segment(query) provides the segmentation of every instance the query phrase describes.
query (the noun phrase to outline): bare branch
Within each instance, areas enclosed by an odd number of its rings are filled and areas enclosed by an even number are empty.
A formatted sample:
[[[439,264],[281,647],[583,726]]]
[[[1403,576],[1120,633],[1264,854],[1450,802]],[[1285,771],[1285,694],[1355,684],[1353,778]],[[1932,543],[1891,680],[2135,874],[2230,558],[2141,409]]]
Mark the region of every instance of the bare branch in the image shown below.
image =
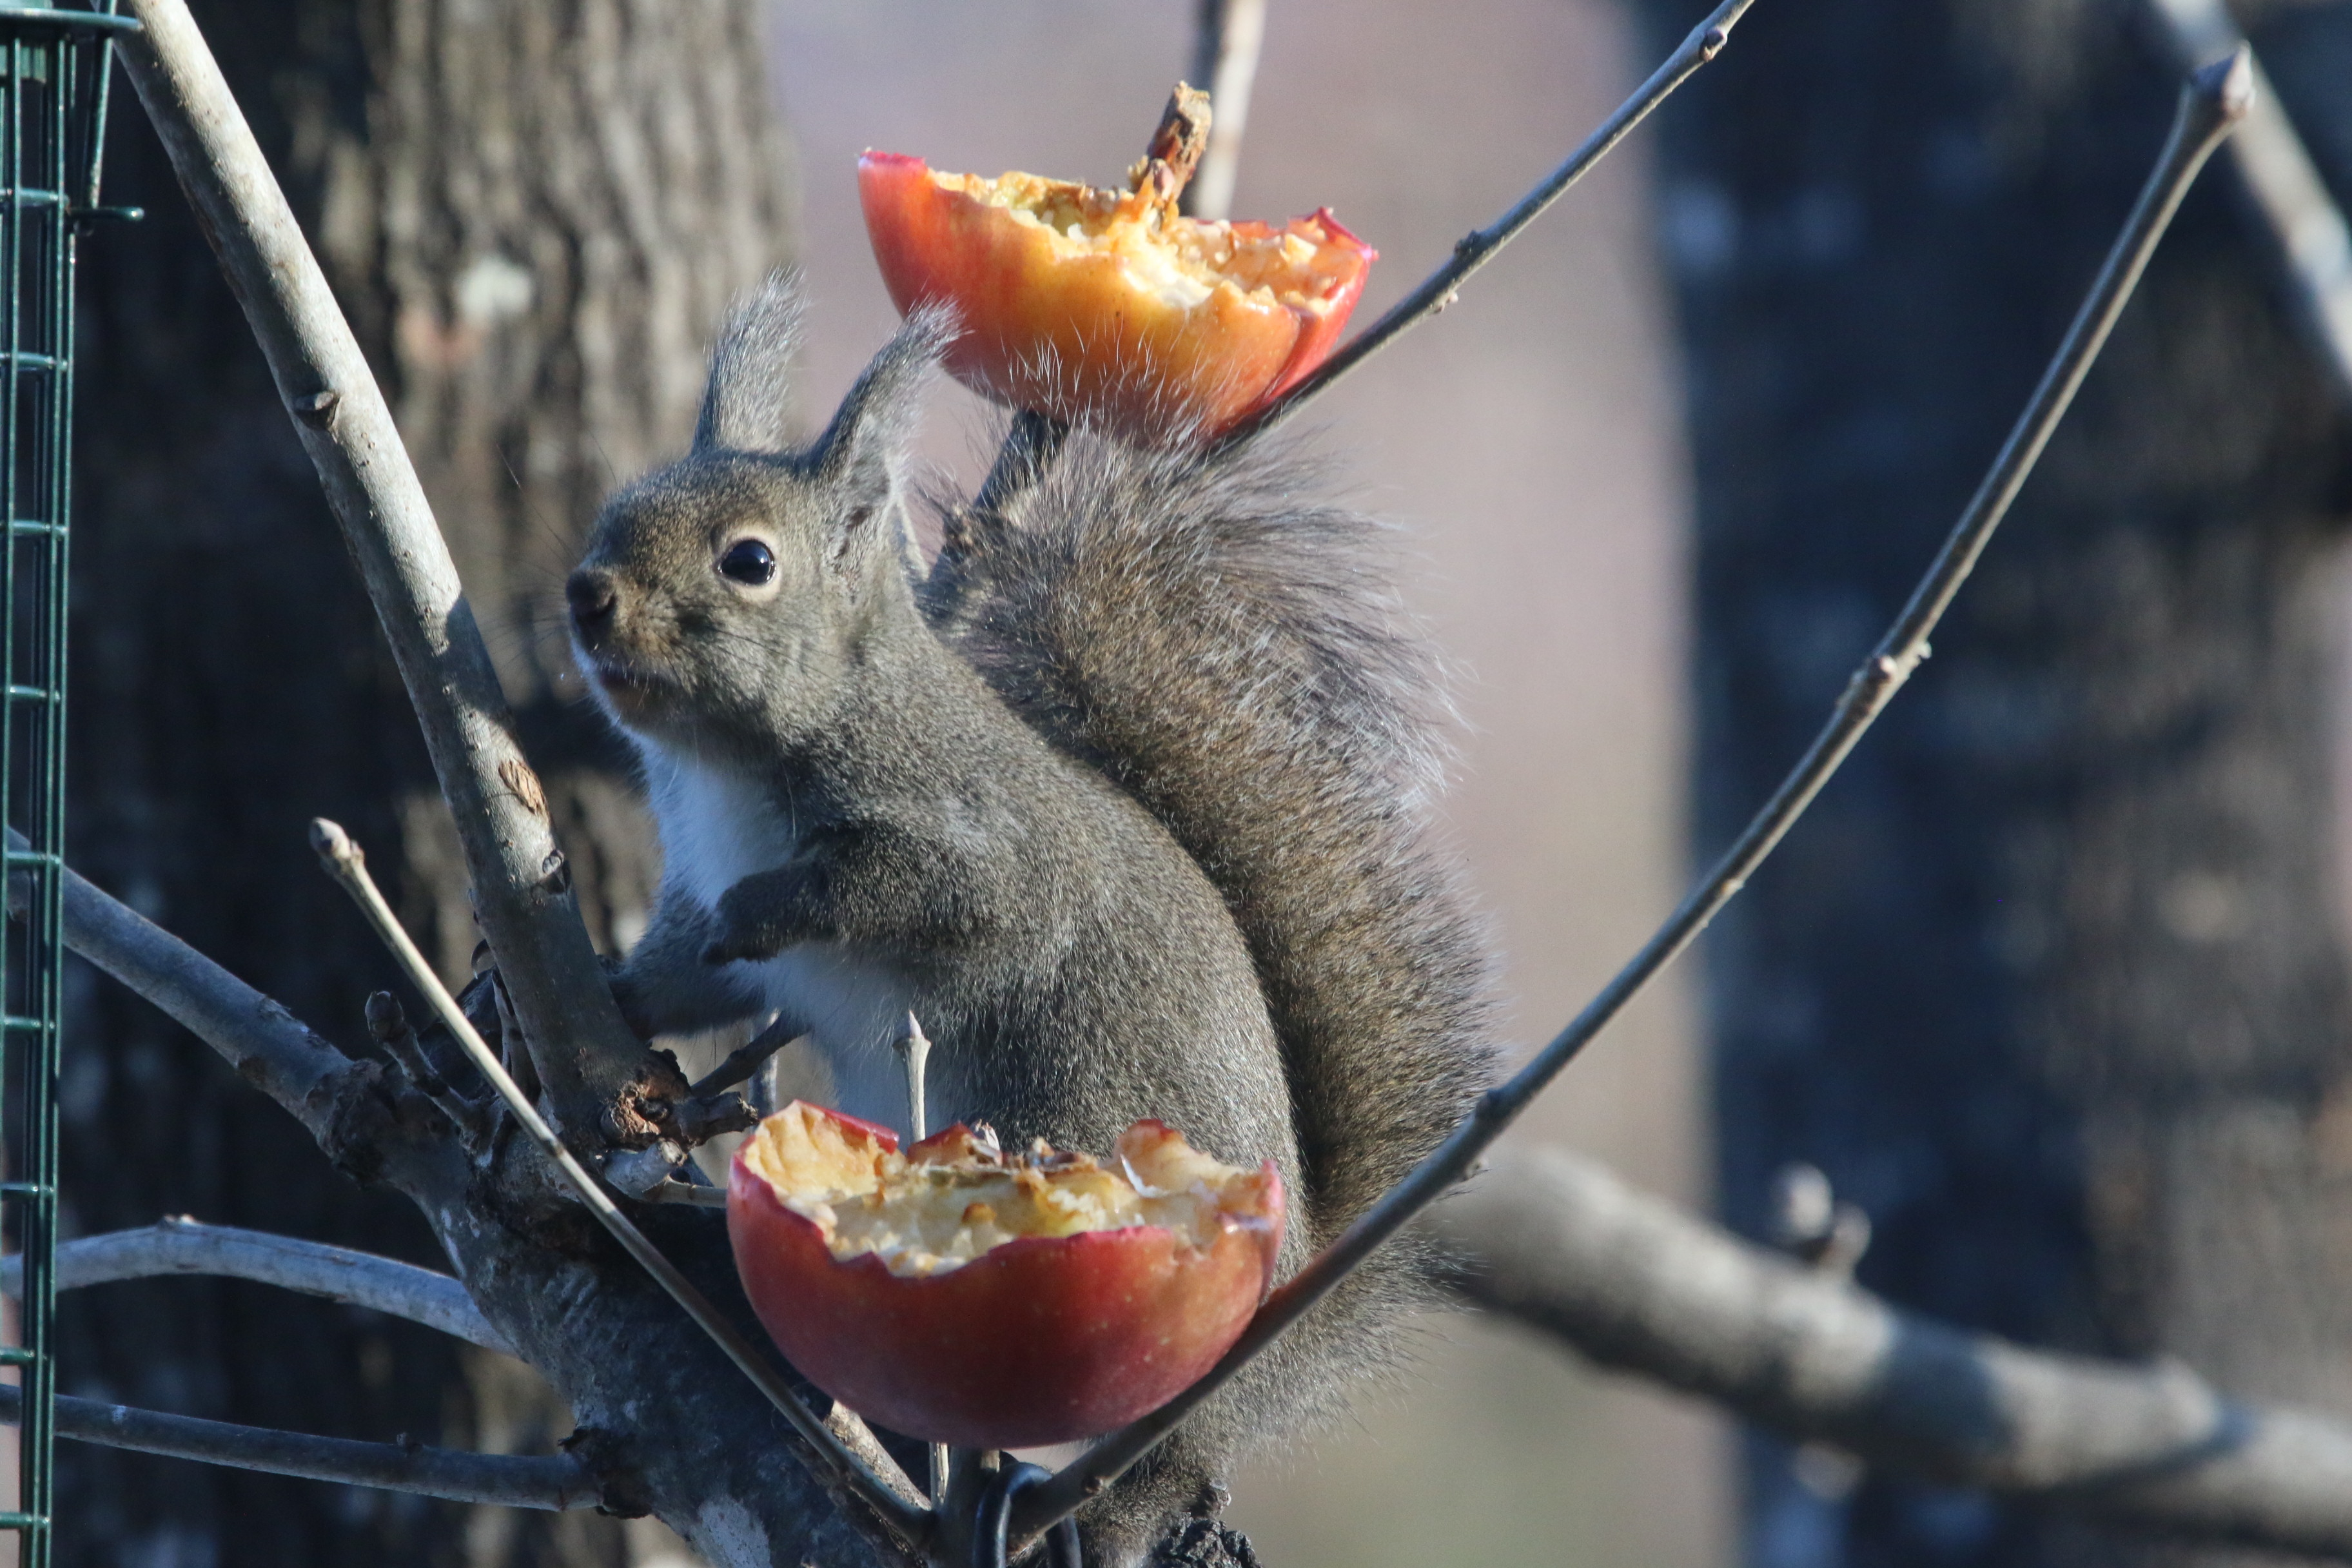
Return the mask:
[[[1839,1278],[1748,1244],[1626,1185],[1591,1162],[1549,1150],[1498,1152],[1489,1171],[1429,1216],[1449,1250],[1467,1262],[1457,1287],[1473,1302],[1556,1336],[1596,1362],[1654,1378],[1731,1408],[1796,1439],[1827,1441],[1863,1458],[1955,1483],[2060,1502],[2173,1533],[2305,1553],[2352,1557],[2352,1426],[2315,1414],[2233,1405],[2179,1364],[2133,1366],[2029,1350],[1901,1311]]]
[[[2231,139],[2231,153],[2255,203],[2272,227],[2300,299],[2305,324],[2331,368],[2340,392],[2352,396],[2352,233],[2257,59],[2252,61],[2254,98],[2244,122]],[[2183,67],[2194,70],[2246,46],[2223,0],[2153,0]]]
[[[68,947],[135,992],[205,1040],[246,1079],[301,1121],[313,1136],[324,1140],[331,1131],[331,1106],[318,1091],[354,1065],[273,1000],[69,870],[64,889],[65,940]],[[9,829],[9,844],[22,847],[22,836]],[[16,889],[11,887],[11,914],[16,914]]]
[[[622,1021],[576,909],[566,868],[552,836],[542,789],[517,744],[503,693],[440,532],[378,386],[281,192],[183,0],[129,0],[143,30],[121,45],[121,58],[267,357],[279,394],[324,484],[415,706],[467,860],[477,913],[504,973],[565,1131],[592,1148],[612,1131],[641,1143],[626,1110],[650,1058]]]
[[[587,1465],[571,1453],[535,1458],[452,1451],[413,1444],[382,1444],[240,1426],[62,1395],[56,1399],[56,1431],[60,1436],[99,1445],[281,1475],[419,1494],[451,1500],[557,1511],[599,1506],[602,1489]],[[0,1422],[15,1425],[20,1419],[22,1393],[15,1385],[0,1385]]]
[[[1690,33],[1670,57],[1564,161],[1498,219],[1456,242],[1453,256],[1408,295],[1279,398],[1232,427],[1215,443],[1219,448],[1234,446],[1276,426],[1414,325],[1450,306],[1463,284],[1564,194],[1675,90],[1719,52],[1752,0],[1724,0]]]
[[[747,1082],[771,1057],[805,1036],[779,1017],[690,1087],[688,1092],[691,1097],[713,1095]]]
[[[1199,0],[1194,60],[1190,80],[1209,91],[1213,118],[1207,148],[1197,173],[1183,196],[1183,212],[1211,221],[1229,217],[1264,32],[1265,0]]]
[[[713,1499],[748,1507],[777,1541],[793,1541],[827,1562],[898,1561],[879,1543],[887,1535],[863,1510],[830,1510],[838,1497],[776,1470],[769,1457],[785,1434],[769,1426],[766,1399],[747,1401],[719,1383],[721,1363],[680,1338],[671,1301],[632,1268],[625,1276],[603,1260],[546,1247],[512,1223],[515,1188],[536,1192],[538,1177],[509,1183],[501,1203],[483,1205],[473,1184],[482,1177],[459,1158],[442,1163],[409,1159],[383,1173],[419,1202],[483,1308],[527,1361],[546,1373],[585,1422],[603,1415],[641,1444],[647,1498],[689,1534]],[[68,875],[65,889],[67,942],[193,1030],[303,1123],[325,1148],[338,1147],[352,1089],[367,1089],[374,1065],[347,1061],[272,1001],[78,877]],[[691,1409],[641,1397],[646,1386],[706,1390]],[[700,1542],[712,1563],[752,1563],[730,1536]],[[557,1322],[537,1316],[549,1300],[570,1303]]]
[[[57,1249],[56,1283],[58,1290],[169,1275],[215,1276],[256,1281],[368,1309],[429,1327],[487,1349],[512,1354],[504,1338],[483,1318],[458,1280],[450,1276],[364,1252],[236,1227],[208,1226],[181,1215],[142,1228],[109,1233],[61,1244]],[[21,1291],[22,1258],[13,1255],[0,1260],[0,1291],[16,1298]]]
[[[359,847],[337,824],[320,818],[312,823],[311,842],[330,872],[347,889],[436,1016],[503,1100],[529,1138],[562,1173],[592,1214],[767,1398],[814,1453],[814,1460],[909,1544],[919,1544],[929,1533],[933,1519],[912,1485],[894,1463],[877,1471],[815,1416],[769,1362],[637,1228],[557,1136],[483,1039],[398,921],[368,874]]]
[[[1577,1017],[1507,1082],[1489,1091],[1441,1146],[1266,1300],[1235,1344],[1212,1371],[1166,1405],[1109,1436],[1015,1506],[1024,1539],[1066,1514],[1142,1457],[1211,1394],[1328,1293],[1355,1266],[1459,1182],[1493,1142],[1657,973],[1685,949],[1772,850],[1928,652],[1928,637],[1997,527],[2096,355],[2183,195],[2208,156],[2244,111],[2250,79],[2243,52],[2194,78],[2184,90],[2167,143],[2088,296],[2009,438],[1900,616],[1856,674],[1822,733],[1703,882]]]

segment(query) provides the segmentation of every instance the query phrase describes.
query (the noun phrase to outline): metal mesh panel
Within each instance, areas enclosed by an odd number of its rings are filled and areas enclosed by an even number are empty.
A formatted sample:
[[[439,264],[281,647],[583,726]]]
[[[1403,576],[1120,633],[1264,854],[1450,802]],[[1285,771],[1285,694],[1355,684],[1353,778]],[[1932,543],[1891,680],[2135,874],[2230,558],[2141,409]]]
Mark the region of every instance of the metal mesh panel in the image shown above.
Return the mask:
[[[0,1513],[0,1529],[16,1531],[21,1568],[42,1568],[49,1560],[55,1372],[52,1354],[64,824],[67,591],[75,227],[96,214],[99,142],[113,34],[130,25],[104,11],[0,5],[0,495],[7,499],[5,554],[0,557],[0,816],[9,831],[5,854],[11,919],[0,939],[0,1235],[24,1259],[24,1287],[6,1342],[0,1344],[0,1374],[21,1380],[23,1394],[14,1506]]]

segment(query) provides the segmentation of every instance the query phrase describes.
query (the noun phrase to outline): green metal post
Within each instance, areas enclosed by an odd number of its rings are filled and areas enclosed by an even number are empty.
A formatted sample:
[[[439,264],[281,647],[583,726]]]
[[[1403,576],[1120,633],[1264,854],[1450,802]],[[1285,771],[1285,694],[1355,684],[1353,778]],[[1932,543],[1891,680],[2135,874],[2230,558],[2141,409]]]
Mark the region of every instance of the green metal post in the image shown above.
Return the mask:
[[[103,214],[96,200],[112,37],[136,25],[102,9],[0,3],[0,498],[5,498],[5,549],[0,555],[0,821],[25,836],[26,850],[2,850],[10,906],[22,911],[0,938],[0,1236],[24,1258],[24,1287],[11,1342],[0,1343],[0,1369],[14,1368],[25,1389],[14,1508],[0,1512],[0,1529],[17,1532],[19,1568],[45,1568],[50,1558],[55,1371],[52,1344],[61,988],[68,581],[76,227]]]

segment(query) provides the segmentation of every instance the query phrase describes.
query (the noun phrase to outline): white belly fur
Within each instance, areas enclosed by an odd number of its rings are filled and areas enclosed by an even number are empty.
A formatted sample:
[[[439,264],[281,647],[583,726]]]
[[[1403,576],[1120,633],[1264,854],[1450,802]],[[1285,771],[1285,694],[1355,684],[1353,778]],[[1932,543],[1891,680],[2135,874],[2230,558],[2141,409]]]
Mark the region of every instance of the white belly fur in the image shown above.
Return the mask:
[[[894,1127],[903,1127],[907,1112],[904,1079],[894,1047],[911,1004],[910,987],[880,955],[862,953],[836,942],[799,944],[766,961],[735,967],[751,973],[772,1007],[806,1023],[835,1079],[836,1109]],[[684,895],[712,910],[725,891],[745,877],[787,865],[799,850],[799,833],[791,819],[758,784],[735,773],[645,748],[648,785],[664,853],[666,896]]]

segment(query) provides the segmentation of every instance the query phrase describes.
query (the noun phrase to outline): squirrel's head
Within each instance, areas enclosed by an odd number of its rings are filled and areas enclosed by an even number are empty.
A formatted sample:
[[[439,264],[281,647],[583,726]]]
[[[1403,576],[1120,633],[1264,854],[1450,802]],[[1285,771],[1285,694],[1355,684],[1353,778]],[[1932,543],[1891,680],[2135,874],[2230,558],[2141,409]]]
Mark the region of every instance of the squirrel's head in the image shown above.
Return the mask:
[[[800,311],[796,294],[781,276],[735,310],[720,337],[691,453],[620,490],[604,506],[583,561],[566,584],[571,634],[583,676],[618,722],[647,740],[703,752],[740,739],[759,750],[822,724],[875,638],[912,611],[896,517],[899,476],[921,394],[953,329],[945,313],[918,311],[861,375],[822,437],[805,450],[788,450],[782,436],[784,371]]]

